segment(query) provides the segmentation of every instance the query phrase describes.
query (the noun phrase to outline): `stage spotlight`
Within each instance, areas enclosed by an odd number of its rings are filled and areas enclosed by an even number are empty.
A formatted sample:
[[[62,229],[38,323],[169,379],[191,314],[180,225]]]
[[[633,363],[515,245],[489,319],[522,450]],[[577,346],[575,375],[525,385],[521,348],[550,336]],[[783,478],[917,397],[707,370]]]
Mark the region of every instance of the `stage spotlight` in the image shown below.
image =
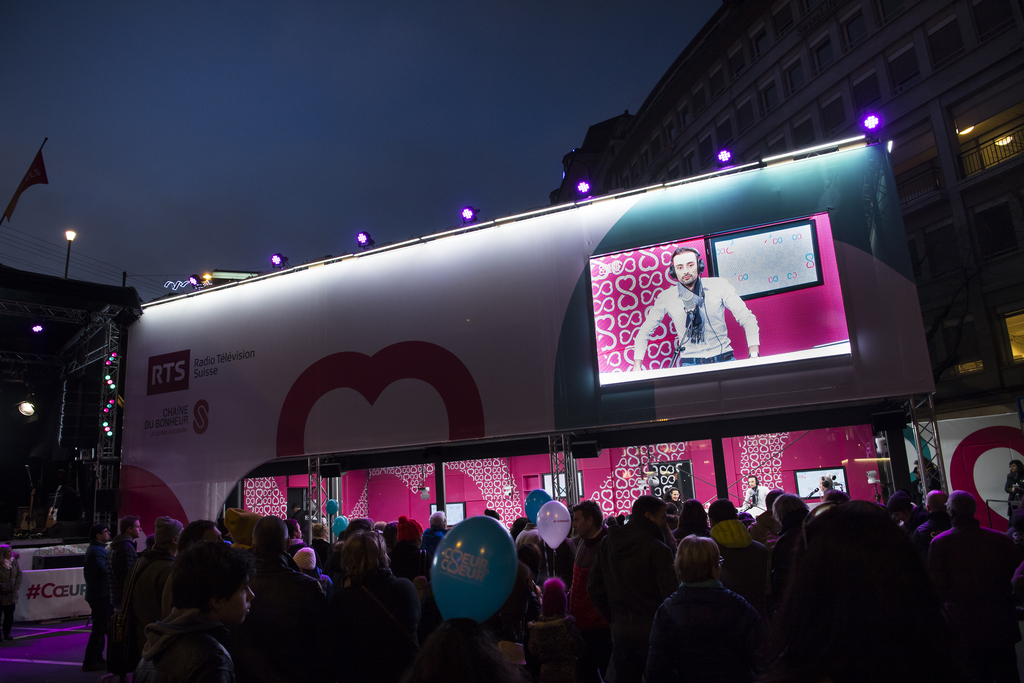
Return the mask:
[[[864,129],[870,132],[876,131],[881,124],[881,120],[879,116],[875,114],[868,114],[862,121],[862,125]]]
[[[585,180],[581,180],[576,186],[577,192],[581,195],[588,195],[591,189],[591,186],[589,182]]]
[[[359,246],[363,251],[375,245],[375,242],[367,231],[360,231],[356,236],[356,240]]]
[[[732,155],[730,151],[726,149],[718,151],[717,158],[720,165],[725,165],[729,163],[732,159]]]
[[[32,324],[31,329],[32,333],[40,333],[44,330],[44,326],[40,323],[37,322]]]
[[[270,258],[271,264],[273,268],[280,268],[282,269],[288,265],[289,258],[280,253],[274,253]]]
[[[474,207],[470,206],[466,206],[461,210],[460,214],[463,225],[468,224],[473,222],[476,218],[478,212]]]
[[[34,415],[35,411],[35,407],[33,403],[27,400],[26,400],[19,403],[17,407],[18,411],[23,415],[27,417]]]
[[[195,288],[200,288],[201,284],[199,276],[196,274],[192,274],[194,275],[189,276],[188,280],[191,285]]]

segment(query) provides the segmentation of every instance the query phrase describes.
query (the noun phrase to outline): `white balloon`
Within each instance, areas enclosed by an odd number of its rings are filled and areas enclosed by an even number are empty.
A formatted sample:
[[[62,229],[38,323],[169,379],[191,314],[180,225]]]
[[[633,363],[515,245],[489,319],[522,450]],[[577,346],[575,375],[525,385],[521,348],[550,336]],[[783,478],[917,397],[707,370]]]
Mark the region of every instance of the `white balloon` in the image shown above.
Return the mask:
[[[556,548],[567,538],[571,530],[572,522],[572,517],[565,505],[558,501],[553,500],[544,504],[538,512],[536,524],[540,535],[549,547]]]

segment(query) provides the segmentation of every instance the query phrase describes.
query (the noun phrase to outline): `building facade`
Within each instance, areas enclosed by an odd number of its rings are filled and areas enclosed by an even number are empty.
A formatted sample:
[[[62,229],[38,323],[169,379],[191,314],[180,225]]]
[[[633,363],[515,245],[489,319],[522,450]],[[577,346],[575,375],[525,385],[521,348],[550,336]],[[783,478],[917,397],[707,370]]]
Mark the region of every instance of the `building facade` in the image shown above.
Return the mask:
[[[550,196],[553,204],[577,199],[579,181],[586,180],[595,195],[660,184],[716,171],[719,151],[729,149],[733,165],[860,135],[864,117],[876,113],[882,125],[871,134],[891,144],[892,162],[936,380],[938,414],[944,418],[1015,411],[1015,397],[1024,396],[1024,49],[1024,20],[1020,0],[792,0],[726,1],[672,64],[634,116],[627,113],[591,127],[584,145],[563,157],[564,181]]]

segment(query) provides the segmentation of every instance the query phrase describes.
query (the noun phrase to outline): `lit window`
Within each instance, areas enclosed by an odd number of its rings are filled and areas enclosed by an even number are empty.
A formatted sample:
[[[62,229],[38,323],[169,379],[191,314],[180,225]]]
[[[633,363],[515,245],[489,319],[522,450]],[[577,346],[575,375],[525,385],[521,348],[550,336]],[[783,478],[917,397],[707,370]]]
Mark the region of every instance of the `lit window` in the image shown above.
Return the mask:
[[[1015,361],[1024,361],[1024,311],[1020,311],[1006,316],[1005,321],[1010,344],[1012,359]]]

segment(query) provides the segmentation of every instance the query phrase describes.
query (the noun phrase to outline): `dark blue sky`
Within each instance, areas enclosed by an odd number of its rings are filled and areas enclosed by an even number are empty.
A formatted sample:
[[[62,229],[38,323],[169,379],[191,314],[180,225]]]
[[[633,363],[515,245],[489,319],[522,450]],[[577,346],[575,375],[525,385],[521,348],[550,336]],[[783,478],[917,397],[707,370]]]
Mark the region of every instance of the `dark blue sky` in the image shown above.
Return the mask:
[[[488,219],[544,205],[561,180],[561,156],[582,142],[588,125],[637,107],[688,41],[720,5],[720,1],[432,3],[246,2],[5,2],[0,5],[0,209],[2,213],[45,136],[44,156],[50,184],[25,191],[10,223],[0,228],[0,264],[63,275],[64,229],[76,229],[70,277],[119,284],[122,269],[146,300],[159,295],[163,281],[214,268],[264,270],[270,253],[283,252],[295,263],[354,250],[354,233],[366,228],[380,244],[455,226],[459,208],[472,203]]]

